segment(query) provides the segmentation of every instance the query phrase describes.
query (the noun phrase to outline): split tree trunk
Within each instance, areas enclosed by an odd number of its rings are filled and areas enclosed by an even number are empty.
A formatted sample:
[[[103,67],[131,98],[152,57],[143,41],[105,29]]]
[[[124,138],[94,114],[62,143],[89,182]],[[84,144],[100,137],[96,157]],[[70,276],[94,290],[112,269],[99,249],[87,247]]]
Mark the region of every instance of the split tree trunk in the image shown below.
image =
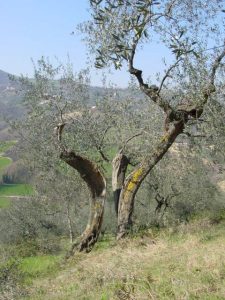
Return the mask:
[[[114,199],[115,209],[116,215],[118,215],[119,201],[121,191],[124,183],[125,177],[126,172],[129,161],[127,157],[120,151],[115,157],[112,162],[112,187]]]
[[[127,235],[132,225],[132,218],[134,203],[135,196],[142,182],[156,164],[161,160],[164,155],[168,150],[175,140],[178,135],[183,132],[184,127],[184,123],[181,119],[180,121],[176,121],[170,124],[170,128],[162,138],[155,150],[151,155],[146,157],[134,170],[128,177],[125,182],[120,194],[118,216],[118,224],[117,239],[122,238]]]
[[[100,232],[103,218],[106,193],[106,183],[105,179],[95,164],[88,159],[78,155],[71,151],[66,151],[65,149],[61,153],[60,158],[64,161],[69,165],[78,171],[81,177],[86,183],[89,189],[91,194],[90,201],[90,211],[88,223],[83,233],[79,239],[73,244],[69,255],[71,255],[76,251],[84,251],[89,252],[98,239]]]

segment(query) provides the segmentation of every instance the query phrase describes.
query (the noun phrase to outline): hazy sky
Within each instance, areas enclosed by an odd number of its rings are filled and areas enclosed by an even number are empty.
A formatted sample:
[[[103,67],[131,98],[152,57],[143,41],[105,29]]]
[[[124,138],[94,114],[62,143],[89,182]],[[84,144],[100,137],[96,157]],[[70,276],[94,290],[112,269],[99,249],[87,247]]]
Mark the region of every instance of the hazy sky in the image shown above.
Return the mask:
[[[81,40],[81,35],[71,35],[71,32],[75,30],[77,24],[88,19],[88,0],[0,0],[0,69],[16,75],[25,74],[32,76],[33,72],[33,67],[31,61],[31,57],[35,61],[42,56],[49,57],[53,62],[55,56],[61,61],[66,62],[68,54],[74,66],[75,71],[78,71],[86,66],[87,57],[86,56],[86,49],[84,44]],[[148,76],[162,68],[161,57],[164,50],[156,45],[150,47],[152,48],[147,47],[137,61],[139,67],[143,68],[145,74]],[[114,82],[120,86],[126,86],[130,76],[124,71],[114,73],[110,78]],[[101,85],[101,77],[98,71],[94,70],[91,71],[92,85]],[[152,56],[154,57],[151,61]]]

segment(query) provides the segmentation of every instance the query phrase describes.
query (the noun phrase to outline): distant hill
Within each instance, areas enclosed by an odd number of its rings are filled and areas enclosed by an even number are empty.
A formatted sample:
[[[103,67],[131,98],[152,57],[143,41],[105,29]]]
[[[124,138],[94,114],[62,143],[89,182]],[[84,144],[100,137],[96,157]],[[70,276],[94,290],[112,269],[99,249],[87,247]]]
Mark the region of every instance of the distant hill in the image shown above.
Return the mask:
[[[9,74],[1,70],[0,71],[0,87],[5,87],[9,85],[10,83]]]
[[[18,82],[12,80],[12,75],[2,70],[0,70],[0,92],[5,91],[12,92],[14,91],[15,93],[15,88],[18,87]]]
[[[18,92],[18,82],[10,80],[10,75],[12,78],[12,75],[0,69],[0,139],[4,140],[7,139],[9,134],[7,128],[8,126],[4,119],[14,120],[22,117],[25,113],[25,109],[22,103],[22,96]],[[120,99],[126,99],[131,95],[137,99],[140,99],[142,96],[139,91],[135,94],[128,89],[117,89],[115,90],[111,88],[107,89],[102,87],[90,86],[89,91],[89,105],[92,106],[96,104],[96,101],[99,101],[105,93],[106,91],[114,95]]]
[[[9,133],[8,126],[6,119],[10,119],[13,120],[19,118],[24,115],[25,110],[24,109],[21,102],[22,102],[22,96],[17,93],[16,89],[18,85],[18,83],[14,81],[10,80],[10,76],[12,75],[2,70],[0,70],[0,140],[5,140],[13,138],[12,134]]]

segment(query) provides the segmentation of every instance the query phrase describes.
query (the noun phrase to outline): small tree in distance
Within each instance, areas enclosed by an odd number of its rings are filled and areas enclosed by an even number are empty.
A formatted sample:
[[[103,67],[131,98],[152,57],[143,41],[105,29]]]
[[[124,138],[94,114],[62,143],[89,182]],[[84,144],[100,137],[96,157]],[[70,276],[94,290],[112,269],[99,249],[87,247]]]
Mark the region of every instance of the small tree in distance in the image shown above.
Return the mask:
[[[225,46],[224,41],[225,35],[223,1],[217,0],[208,1],[204,0],[197,1],[155,0],[89,0],[92,19],[80,27],[85,34],[89,48],[96,58],[95,68],[101,68],[112,65],[119,70],[125,62],[128,66],[128,72],[135,77],[142,92],[161,109],[164,119],[164,132],[161,138],[154,146],[154,150],[144,157],[127,177],[122,185],[119,195],[118,222],[118,240],[126,235],[132,225],[132,216],[136,194],[143,181],[156,164],[160,161],[179,135],[184,133],[190,120],[199,120],[212,96],[216,94],[217,86],[221,84],[220,72],[225,53]],[[157,86],[145,81],[141,69],[136,68],[135,63],[137,52],[144,43],[153,43],[154,39],[171,52],[173,60],[170,66],[166,65],[165,73],[156,77]],[[154,57],[154,53],[150,53],[150,57]]]

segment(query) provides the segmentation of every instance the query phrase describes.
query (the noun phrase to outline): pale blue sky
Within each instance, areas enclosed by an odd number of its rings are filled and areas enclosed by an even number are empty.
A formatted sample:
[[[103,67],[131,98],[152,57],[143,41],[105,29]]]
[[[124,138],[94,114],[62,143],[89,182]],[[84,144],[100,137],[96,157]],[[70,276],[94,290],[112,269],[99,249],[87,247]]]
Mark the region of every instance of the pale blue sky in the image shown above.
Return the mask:
[[[75,29],[77,24],[88,19],[89,15],[88,10],[88,0],[0,0],[0,39],[1,43],[0,50],[0,69],[16,75],[25,74],[32,76],[33,72],[33,67],[31,61],[31,57],[35,61],[41,57],[42,55],[53,59],[56,57],[61,61],[66,61],[69,54],[71,60],[74,65],[75,71],[78,71],[86,66],[86,49],[80,35],[71,35],[70,33]],[[159,70],[158,67],[162,68],[161,60],[163,49],[155,45],[150,48],[146,48],[138,62],[148,76]],[[111,76],[111,81],[123,87],[126,86],[130,76],[124,71],[120,71]],[[91,83],[94,85],[101,85],[101,77],[98,70],[91,70],[92,78]],[[154,60],[149,60],[149,51],[153,52]]]

